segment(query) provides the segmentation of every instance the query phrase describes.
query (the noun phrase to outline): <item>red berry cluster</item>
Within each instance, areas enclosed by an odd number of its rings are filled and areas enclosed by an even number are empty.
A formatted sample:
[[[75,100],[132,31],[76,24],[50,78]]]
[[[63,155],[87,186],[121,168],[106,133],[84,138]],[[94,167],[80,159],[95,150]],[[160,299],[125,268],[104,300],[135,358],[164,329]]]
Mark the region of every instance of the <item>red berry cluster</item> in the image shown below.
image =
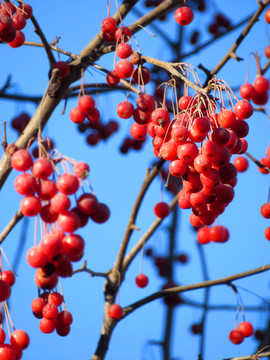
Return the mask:
[[[138,151],[142,149],[143,143],[145,142],[145,138],[144,140],[135,140],[135,139],[130,137],[126,137],[123,141],[120,147],[120,151],[122,154],[126,154],[132,149],[136,151]]]
[[[257,75],[253,83],[253,85],[249,83],[248,82],[240,86],[240,94],[242,98],[249,101],[252,100],[254,104],[259,105],[264,105],[267,103],[269,96],[269,92],[268,94],[270,84],[268,79],[265,77],[261,75]]]
[[[70,118],[72,122],[79,124],[83,123],[86,118],[87,118],[89,122],[94,123],[98,122],[100,118],[100,114],[98,109],[96,108],[95,107],[95,102],[92,96],[88,95],[83,95],[83,96],[79,98],[78,105],[78,106],[71,109],[70,114]]]
[[[57,334],[61,336],[67,336],[70,331],[70,326],[73,321],[73,318],[70,312],[66,310],[61,310],[61,306],[63,302],[63,296],[57,292],[45,292],[39,297],[34,299],[31,305],[33,312],[34,316],[40,320],[40,330],[44,333],[52,333],[56,329]]]
[[[227,228],[223,226],[219,225],[214,226],[210,227],[205,225],[198,230],[197,235],[197,239],[200,244],[206,244],[210,242],[221,243],[228,241],[229,237],[229,232]]]
[[[118,131],[119,127],[118,122],[114,120],[109,121],[107,124],[103,124],[100,120],[96,122],[90,122],[86,124],[84,123],[79,125],[79,127],[83,128],[83,132],[87,130],[87,129],[91,129],[92,131],[87,135],[86,140],[87,144],[91,146],[95,146],[96,145],[102,140],[106,140],[113,134]]]
[[[208,26],[208,30],[210,34],[215,35],[215,36],[219,34],[223,31],[228,29],[231,25],[231,21],[222,13],[217,13],[214,18],[214,21]]]
[[[118,25],[115,19],[111,17],[107,17],[102,21],[101,26],[101,31],[103,32],[104,40],[110,43],[127,41],[131,38],[132,34],[129,28],[122,26],[118,27]]]
[[[151,120],[147,125],[148,134],[153,137],[153,149],[155,156],[170,161],[169,168],[170,174],[183,180],[183,189],[179,191],[178,204],[183,209],[193,208],[190,221],[193,226],[198,227],[205,225],[211,225],[220,214],[224,212],[225,208],[234,198],[234,192],[233,187],[236,183],[237,169],[230,161],[232,154],[240,154],[246,151],[247,143],[244,137],[248,134],[249,128],[245,120],[253,114],[253,107],[245,100],[237,101],[233,111],[229,109],[223,109],[217,114],[214,109],[211,101],[207,105],[189,96],[182,96],[179,101],[180,113],[171,121],[169,112],[164,108],[157,108],[151,112]],[[202,147],[198,146],[202,141]]]
[[[23,3],[18,6],[18,7],[14,5],[12,1],[6,1],[2,3],[0,10],[0,40],[4,42],[9,44],[12,48],[16,48],[22,46],[25,41],[25,35],[21,30],[26,26],[26,22],[32,15],[32,8],[29,4]]]
[[[10,344],[5,343],[6,339],[6,335],[4,330],[0,327],[0,358],[4,360],[12,360],[21,359],[22,355],[22,351],[28,347],[30,340],[28,334],[23,330],[17,329],[12,332],[10,338]]]
[[[1,253],[0,256],[0,305],[0,359],[20,359],[22,356],[22,351],[28,347],[29,343],[29,337],[27,333],[23,330],[15,329],[10,316],[8,308],[8,304],[6,302],[9,298],[11,294],[11,288],[15,282],[15,276],[12,271],[3,269]],[[2,305],[6,318],[6,322],[9,322],[13,329],[13,331],[10,336],[10,344],[6,344],[6,334],[2,326],[4,318],[2,311]]]
[[[240,323],[237,329],[235,329],[230,332],[229,337],[230,341],[234,344],[240,344],[243,342],[244,338],[252,336],[254,331],[251,323],[247,321],[244,321]]]
[[[90,218],[97,223],[103,223],[108,220],[110,213],[109,208],[104,204],[99,202],[93,193],[84,193],[78,197],[75,208],[71,209],[71,201],[69,196],[76,193],[80,187],[81,180],[86,179],[89,172],[89,166],[83,162],[74,163],[74,174],[67,173],[57,176],[55,162],[47,155],[38,159],[34,163],[31,155],[28,150],[21,149],[15,152],[11,159],[11,165],[14,169],[24,172],[15,179],[15,190],[24,197],[21,202],[20,208],[24,216],[35,216],[39,214],[41,219],[45,224],[46,230],[39,245],[36,245],[29,250],[27,254],[27,261],[32,267],[37,268],[35,280],[39,288],[51,289],[55,287],[58,280],[58,276],[66,277],[71,275],[72,271],[72,267],[71,262],[77,261],[82,258],[84,251],[84,239],[79,235],[73,233],[79,228],[85,226]],[[31,168],[31,173],[25,172]],[[48,226],[52,226],[50,232]],[[53,224],[57,223],[58,228]],[[59,159],[60,162],[65,159]]]

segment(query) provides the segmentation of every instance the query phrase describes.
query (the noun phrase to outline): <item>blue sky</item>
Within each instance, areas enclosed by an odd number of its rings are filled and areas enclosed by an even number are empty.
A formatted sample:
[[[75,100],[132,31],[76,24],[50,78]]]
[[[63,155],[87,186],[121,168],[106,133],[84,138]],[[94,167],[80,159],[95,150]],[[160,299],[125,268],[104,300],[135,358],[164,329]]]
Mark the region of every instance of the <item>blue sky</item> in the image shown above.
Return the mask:
[[[121,130],[105,143],[90,148],[69,118],[68,113],[76,103],[76,99],[68,101],[66,113],[62,116],[63,102],[56,109],[45,130],[44,135],[51,136],[60,152],[79,161],[86,161],[90,166],[90,181],[99,200],[108,204],[111,210],[111,219],[103,226],[93,223],[79,232],[86,240],[85,257],[90,268],[97,271],[106,271],[112,267],[120,245],[133,203],[139,190],[146,171],[154,159],[150,138],[141,152],[130,152],[128,156],[121,156],[118,150],[123,139],[129,132],[131,120],[119,120]],[[39,331],[38,320],[32,317],[30,303],[37,295],[33,270],[25,263],[26,250],[34,244],[34,219],[29,219],[26,244],[17,273],[18,277],[10,301],[12,318],[16,328],[22,328],[29,332],[32,344],[24,353],[24,359],[73,358],[88,359],[93,353],[98,340],[103,318],[103,279],[90,277],[83,273],[62,281],[67,308],[73,313],[74,321],[69,337],[61,338],[55,334],[45,335]],[[249,171],[239,175],[235,198],[226,211],[219,219],[220,224],[229,227],[231,238],[226,244],[210,244],[204,247],[210,279],[220,278],[269,263],[269,244],[262,234],[270,222],[260,216],[260,206],[267,201],[269,178],[259,173],[256,166],[250,162]],[[70,1],[30,1],[36,17],[50,42],[60,35],[59,47],[77,54],[99,30],[101,21],[107,16],[107,2],[91,2],[83,0],[76,4]],[[113,334],[107,359],[161,359],[157,346],[145,352],[145,345],[149,340],[161,340],[165,309],[160,299],[133,313],[117,326]],[[1,59],[0,88],[9,74],[13,74],[11,92],[30,94],[42,94],[47,86],[49,66],[43,49],[26,46],[15,50],[1,44]],[[228,335],[234,324],[236,311],[211,311],[206,326],[206,356],[208,360],[247,355],[255,351],[256,343],[253,339],[246,339],[242,345],[236,347],[229,342]],[[250,58],[249,75],[251,83],[257,73],[253,53],[257,51],[265,64],[264,49],[269,43],[267,35],[268,30],[263,18],[255,26],[250,35],[237,50],[237,55],[244,58],[243,62],[230,61],[218,75],[234,88],[246,81],[247,59]],[[176,253],[183,251],[189,253],[189,264],[176,266],[176,281],[182,285],[203,281],[195,235],[188,222],[190,211],[184,211],[179,214],[179,228]],[[185,306],[177,308],[173,335],[174,343],[171,356],[182,359],[197,358],[199,338],[190,335],[189,326],[200,319],[201,310]],[[120,304],[126,306],[160,289],[163,283],[150,259],[144,259],[143,270],[150,278],[149,286],[144,289],[137,288],[134,280],[139,271],[140,256],[130,268],[120,292]],[[253,12],[258,5],[255,1],[217,1],[201,16],[197,13],[185,36],[188,40],[188,32],[197,29],[203,30],[202,41],[211,38],[204,30],[209,24],[215,12],[221,9],[234,23]],[[259,159],[264,156],[269,142],[269,119],[257,111],[249,120],[250,132],[248,136],[249,152]],[[201,63],[211,70],[230,47],[240,32],[239,28],[201,53],[190,57],[187,61],[196,67]],[[13,182],[18,173],[12,172],[0,194],[1,217],[0,231],[17,210],[21,197],[14,192]],[[170,48],[162,43],[160,36],[154,38],[144,30],[135,35],[142,54],[170,61]],[[144,201],[137,222],[142,232],[146,231],[155,218],[153,208],[160,196],[160,181],[156,178]],[[32,104],[18,104],[0,99],[2,121],[8,120],[7,133],[9,143],[15,141],[16,134],[9,125],[10,120],[22,110],[34,114],[35,108]],[[109,95],[98,97],[98,107],[105,122],[111,119],[117,119],[116,108],[118,103],[125,100],[126,93],[114,92]],[[265,273],[235,283],[266,299],[269,297],[269,275]],[[3,248],[12,264],[21,233],[25,225],[24,219],[12,232],[3,244]],[[221,286],[211,290],[211,304],[236,304],[235,295],[229,287]],[[149,243],[160,256],[164,255],[167,248],[166,223],[155,233]],[[247,319],[253,323],[255,328],[265,327],[268,313],[247,312]],[[178,27],[171,14],[161,26],[172,39],[178,37]],[[244,305],[261,305],[263,301],[259,297],[239,289]],[[90,68],[85,74],[86,82],[105,82],[104,75]],[[39,41],[33,30],[32,24],[28,22],[25,32],[27,41]],[[113,66],[113,54],[107,54],[98,63],[110,70]],[[203,298],[202,290],[185,294],[190,299],[201,302]],[[129,26],[137,17],[131,13],[123,23]],[[140,233],[134,233],[129,246],[133,246],[140,237]],[[190,44],[185,44],[184,52],[191,50]],[[164,192],[164,202],[171,198]],[[140,12],[146,10],[139,1]],[[65,56],[61,55],[61,60],[67,60]],[[116,9],[112,3],[112,13]],[[204,74],[199,71],[203,80]],[[151,85],[147,89],[151,93]]]

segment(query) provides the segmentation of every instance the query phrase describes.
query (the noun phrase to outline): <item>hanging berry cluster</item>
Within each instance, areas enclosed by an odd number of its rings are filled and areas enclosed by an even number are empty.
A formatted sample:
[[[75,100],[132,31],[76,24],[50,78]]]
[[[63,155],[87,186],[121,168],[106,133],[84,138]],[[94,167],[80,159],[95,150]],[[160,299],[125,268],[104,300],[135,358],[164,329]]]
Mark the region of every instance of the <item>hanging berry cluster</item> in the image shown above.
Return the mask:
[[[30,340],[28,334],[23,330],[19,329],[15,329],[14,325],[12,321],[8,306],[7,301],[10,297],[11,293],[11,288],[15,282],[15,276],[13,272],[9,270],[4,270],[2,259],[2,251],[0,248],[0,359],[20,359],[22,356],[22,351],[28,347]],[[6,331],[3,328],[4,317],[5,318],[7,326],[9,336],[10,344],[7,343]]]
[[[9,44],[10,47],[15,48],[19,47],[23,45],[25,41],[25,35],[21,30],[26,26],[26,22],[32,15],[32,8],[29,4],[23,3],[17,7],[12,1],[0,1],[0,40],[4,42]]]
[[[39,289],[50,290],[55,288],[60,277],[68,277],[72,275],[72,263],[80,260],[84,253],[85,241],[79,234],[74,233],[80,228],[85,226],[89,219],[100,224],[106,222],[110,215],[110,210],[104,203],[100,203],[94,194],[87,178],[89,173],[89,166],[83,162],[77,162],[60,155],[56,158],[57,151],[52,152],[52,156],[41,143],[45,141],[39,140],[39,158],[34,161],[29,151],[24,149],[18,150],[11,156],[11,165],[13,169],[23,172],[15,180],[14,187],[19,194],[24,196],[20,205],[20,210],[24,216],[39,216],[41,221],[41,241],[37,245],[37,217],[35,232],[35,245],[27,251],[27,261],[29,265],[36,269],[35,282]],[[61,336],[60,324],[57,328],[57,316],[49,318],[42,314],[45,319],[40,326],[43,332],[51,332],[46,327],[49,320],[54,320],[56,330]],[[85,192],[83,186],[83,180],[90,186],[91,193]],[[57,164],[61,164],[64,173],[60,175]],[[71,195],[74,195],[76,206],[71,208],[72,200]],[[70,173],[68,162],[73,165],[74,174]],[[79,190],[83,190],[81,195],[77,195]]]

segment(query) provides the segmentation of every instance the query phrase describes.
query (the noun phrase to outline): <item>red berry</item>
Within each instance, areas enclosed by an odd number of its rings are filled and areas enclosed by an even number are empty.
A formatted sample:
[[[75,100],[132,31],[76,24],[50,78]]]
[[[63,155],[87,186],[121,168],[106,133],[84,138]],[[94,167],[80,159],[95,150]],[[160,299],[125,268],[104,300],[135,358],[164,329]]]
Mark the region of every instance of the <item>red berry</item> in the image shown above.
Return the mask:
[[[78,216],[79,215],[77,215],[71,211],[65,211],[58,215],[57,223],[61,230],[65,232],[72,233],[77,230],[80,226],[80,220]]]
[[[29,344],[30,340],[28,334],[23,330],[21,330],[17,329],[19,330],[14,330],[11,335],[10,340],[11,345],[22,350],[27,348]]]
[[[125,59],[129,57],[132,53],[132,49],[130,45],[124,42],[123,43],[119,43],[116,48],[116,52],[117,56],[121,58],[121,59]]]
[[[79,99],[78,104],[79,108],[83,111],[81,112],[87,112],[93,110],[95,107],[95,102],[92,96],[88,95],[84,95]]]
[[[37,160],[36,160],[33,165],[32,172],[33,176],[37,177],[36,178],[45,180],[46,179],[54,172],[54,168],[51,161],[47,158],[41,158]]]
[[[256,92],[260,94],[268,91],[269,89],[269,80],[263,76],[257,76],[253,84],[254,87]]]
[[[55,319],[49,320],[51,319],[42,318],[39,324],[40,330],[44,333],[51,333],[55,330],[56,326],[56,321]]]
[[[106,76],[106,81],[109,86],[116,86],[120,81],[120,76],[117,75],[116,70],[113,70],[109,72],[108,73]]]
[[[133,64],[128,60],[124,59],[118,61],[115,67],[116,74],[121,78],[130,78],[132,74],[134,69]]]
[[[57,317],[57,326],[68,326],[72,324],[73,320],[72,314],[69,311],[65,310],[59,313]]]
[[[124,102],[120,102],[117,107],[117,113],[120,118],[126,119],[130,118],[133,114],[134,113],[134,109],[133,104],[127,101],[122,101]]]
[[[13,48],[15,48],[19,47],[23,45],[25,41],[25,36],[23,32],[19,30],[18,31],[17,29],[15,38],[11,41],[8,42],[8,45]]]
[[[115,33],[115,40],[119,42],[119,43],[123,42],[127,42],[131,38],[132,34],[131,30],[128,27],[122,26],[118,28]]]
[[[83,123],[85,119],[86,116],[84,111],[80,108],[82,107],[77,106],[77,107],[72,108],[69,115],[72,122],[79,124]]]
[[[254,95],[255,91],[255,90],[252,84],[248,83],[244,83],[246,84],[241,85],[239,91],[240,89],[240,94],[242,98],[248,101],[251,100]]]
[[[83,180],[87,178],[89,173],[90,169],[88,164],[84,162],[78,162],[78,163],[74,165],[73,172],[74,170],[75,175]]]
[[[108,17],[104,19],[101,24],[101,31],[106,34],[106,33],[113,34],[114,34],[116,30],[118,25],[115,19],[111,17]]]
[[[40,245],[36,246],[34,246],[28,250],[26,257],[28,264],[33,267],[36,268],[45,266],[48,261],[48,257],[43,252]]]
[[[260,210],[261,214],[263,217],[268,219],[269,217],[270,219],[270,203],[269,202],[262,205]]]
[[[13,272],[9,270],[3,270],[1,274],[0,273],[0,277],[1,279],[9,284],[9,286],[12,286],[15,282],[15,276]]]
[[[41,203],[39,199],[37,197],[33,196],[27,196],[23,198],[20,205],[20,209],[24,216],[35,216],[40,213],[41,209]]]
[[[239,323],[238,330],[239,330],[243,333],[245,337],[249,337],[253,335],[254,330],[252,324],[250,322],[246,321]]]
[[[109,219],[110,215],[110,210],[108,206],[106,204],[102,203],[98,203],[98,206],[97,211],[90,216],[93,221],[100,224],[105,222]]]
[[[244,339],[244,335],[242,331],[235,329],[230,332],[229,337],[230,341],[234,344],[240,344],[242,343]]]
[[[154,208],[154,212],[156,216],[163,219],[163,218],[167,217],[170,213],[170,208],[168,204],[164,202],[160,202],[156,204]]]
[[[29,151],[28,150],[20,149],[22,150],[18,150],[12,155],[11,160],[11,165],[13,169],[20,171],[26,171],[31,168],[31,167],[33,164],[33,160],[31,155]]]
[[[53,64],[53,69],[57,69],[59,70],[57,74],[58,77],[64,77],[68,75],[70,71],[70,69],[68,63],[67,63],[63,61],[57,61],[59,62],[55,62],[54,66]]]
[[[22,195],[33,195],[36,191],[36,187],[37,187],[36,183],[36,179],[31,175],[27,173],[23,173],[16,177],[14,184],[14,187],[17,192]]]
[[[136,84],[140,84],[140,85],[144,84],[145,85],[149,83],[151,79],[151,71],[147,68],[143,66],[138,66],[134,71],[133,75],[133,79]]]
[[[121,318],[122,314],[123,310],[122,312],[122,307],[119,305],[115,303],[116,304],[113,304],[109,307],[108,312],[108,316],[113,319],[118,320]]]
[[[267,227],[265,230],[264,235],[265,233],[265,238],[270,241],[270,227]]]
[[[70,195],[75,193],[79,188],[80,184],[78,179],[75,175],[67,173],[62,175],[58,178],[56,185],[58,190],[62,193],[66,195]]]
[[[238,172],[243,172],[247,170],[249,166],[249,162],[248,161],[245,157],[241,156],[239,156],[234,159],[233,163],[236,168]]]
[[[149,281],[148,277],[144,274],[143,275],[142,273],[138,275],[135,280],[136,281],[136,285],[140,288],[143,288],[147,286]]]
[[[32,12],[32,8],[29,4],[25,3],[21,3],[17,9],[17,14],[24,16],[27,20],[28,19],[32,16],[33,10]]]
[[[10,285],[5,281],[0,279],[0,302],[6,301],[9,297],[11,293]]]
[[[137,124],[139,123],[134,123],[131,125],[130,132],[131,136],[136,140],[137,140],[141,141],[145,139],[147,134],[147,127],[145,125]]]
[[[270,45],[269,45],[265,48],[264,53],[265,55],[269,60],[270,56]]]
[[[174,17],[176,22],[181,25],[187,25],[191,23],[194,17],[194,15],[192,9],[186,6],[183,6],[175,10]]]
[[[239,120],[243,120],[247,119],[251,117],[253,113],[253,108],[251,104],[246,100],[241,100],[237,102],[234,108],[234,112],[237,117]],[[231,127],[233,125],[232,123]]]

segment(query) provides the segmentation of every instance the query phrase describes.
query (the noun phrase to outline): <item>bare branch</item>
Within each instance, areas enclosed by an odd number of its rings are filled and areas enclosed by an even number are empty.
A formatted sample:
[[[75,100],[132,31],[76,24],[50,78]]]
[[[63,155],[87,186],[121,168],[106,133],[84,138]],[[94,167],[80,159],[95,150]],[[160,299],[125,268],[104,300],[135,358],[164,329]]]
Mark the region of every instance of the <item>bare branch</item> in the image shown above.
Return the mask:
[[[153,180],[159,172],[159,171],[164,163],[164,160],[160,160],[153,168],[151,172],[146,174],[146,176],[139,193],[133,207],[123,239],[121,244],[120,249],[115,262],[114,269],[115,269],[121,273],[122,269],[123,261],[128,243],[131,235],[134,229],[133,226],[135,224],[138,212],[146,192]]]
[[[160,218],[156,218],[154,222],[152,224],[129,253],[124,257],[123,264],[123,272],[125,273],[127,270],[129,266],[135,257],[142,248],[143,246],[149,239],[162,222],[164,220]],[[177,193],[169,205],[172,210],[177,203],[178,195]]]
[[[247,277],[264,272],[270,270],[270,264],[257,268],[244,272],[233,275],[227,277],[214,280],[210,280],[190,285],[180,286],[157,292],[134,303],[128,306],[123,309],[124,314],[121,320],[132,312],[138,308],[155,300],[159,298],[162,298],[176,293],[180,293],[204,288],[214,286],[228,284],[236,280]]]
[[[34,16],[32,16],[31,19],[32,22],[35,27],[35,31],[40,38],[44,46],[50,65],[51,69],[52,68],[55,62],[55,59],[53,54],[51,50],[51,48],[47,41],[47,40],[38,23]]]
[[[85,272],[89,273],[91,277],[102,277],[108,280],[109,280],[108,274],[110,273],[108,272],[104,273],[98,272],[96,272],[87,268],[87,261],[84,261],[84,262],[81,268],[73,270],[71,277],[73,275],[81,272]]]
[[[24,216],[21,212],[22,211],[18,210],[11,220],[7,225],[0,235],[0,244],[2,244],[2,243],[15,226]]]
[[[266,6],[270,4],[270,0],[264,0],[263,2],[259,1],[259,6],[257,10],[252,17],[244,29],[231,48],[223,58],[216,66],[211,72],[210,75],[211,77],[219,72],[223,66],[227,63],[229,59],[235,57],[235,51],[237,50],[241,43],[245,38],[253,26],[258,20],[259,17],[265,8]],[[207,83],[210,78],[208,78],[206,82]]]

